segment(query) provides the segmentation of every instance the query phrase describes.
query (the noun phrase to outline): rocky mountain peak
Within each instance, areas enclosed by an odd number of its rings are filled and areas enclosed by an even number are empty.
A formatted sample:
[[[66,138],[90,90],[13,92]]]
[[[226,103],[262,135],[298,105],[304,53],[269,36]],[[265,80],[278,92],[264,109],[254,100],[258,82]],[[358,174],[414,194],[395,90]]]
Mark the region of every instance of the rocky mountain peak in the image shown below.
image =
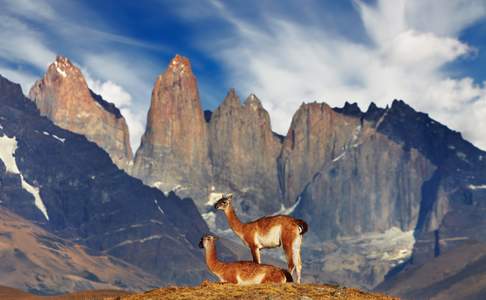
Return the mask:
[[[31,102],[19,101],[19,98],[23,100],[23,93],[20,84],[12,82],[6,78],[0,75],[0,91],[3,91],[0,95],[0,104],[9,106],[17,109],[22,110],[33,112],[37,110],[35,106]]]
[[[366,111],[367,113],[370,112],[374,111],[378,109],[377,105],[373,102],[371,102],[368,107],[367,111]]]
[[[82,77],[81,74],[80,70],[73,64],[71,62],[68,58],[64,57],[65,56],[58,55],[53,63],[49,66],[48,71],[48,72],[53,71],[54,71],[58,74],[63,78],[64,78],[68,77],[68,73],[70,75],[74,75],[77,77]]]
[[[194,76],[189,59],[180,55],[176,55],[171,61],[165,71],[159,75],[155,84],[152,94],[152,104],[154,101],[161,103],[174,100],[176,98],[185,103],[192,103],[191,106],[200,106],[198,89],[196,77]]]
[[[96,143],[107,152],[115,163],[120,167],[126,169],[132,158],[132,152],[129,140],[128,125],[118,109],[113,104],[106,101],[90,90],[82,73],[67,57],[57,56],[55,61],[49,66],[43,78],[35,82],[29,93],[29,98],[35,103],[41,114],[52,120],[56,125],[73,132],[85,135],[88,140]]]
[[[229,89],[227,94],[224,99],[220,107],[222,108],[227,107],[240,107],[241,105],[240,100],[234,88],[230,88],[232,89]]]
[[[166,87],[170,86],[175,85],[183,89],[188,93],[192,93],[192,98],[199,98],[196,79],[192,71],[191,63],[188,58],[177,54],[170,62],[164,73],[160,74],[157,80],[156,84],[154,88],[154,92],[159,90],[158,86],[159,87],[165,86]]]
[[[276,160],[281,147],[280,140],[273,135],[271,128],[270,118],[267,111],[263,108],[259,99],[252,93],[242,105],[239,98],[234,89],[230,89],[221,105],[214,111],[209,126],[209,139],[210,159],[212,166],[213,182],[219,190],[232,191],[238,199],[237,205],[241,207],[244,213],[256,215],[262,211],[269,212],[277,211],[279,207],[275,201],[268,201],[267,197],[278,200],[280,196],[278,188]]]
[[[314,102],[308,103],[303,102],[295,113],[292,119],[291,125],[289,129],[289,134],[293,130],[295,130],[295,126],[299,123],[305,122],[304,119],[310,119],[307,121],[312,121],[312,120],[316,121],[316,119],[321,119],[323,115],[330,114],[335,112],[328,104],[323,102],[321,103]]]
[[[364,118],[370,121],[374,122],[378,121],[387,109],[384,109],[377,106],[376,105],[374,102],[371,102],[368,108],[364,114]]]
[[[261,101],[257,97],[255,94],[251,93],[247,98],[244,103],[244,106],[249,107],[254,111],[263,109],[263,107]]]
[[[335,111],[342,113],[347,115],[354,116],[358,117],[362,115],[362,112],[356,102],[352,103],[349,103],[347,100],[342,108],[334,108]]]
[[[4,93],[8,94],[12,93],[13,94],[22,94],[22,92],[20,84],[12,82],[0,74],[0,88]]]
[[[185,57],[178,54],[176,54],[174,58],[171,61],[169,65],[168,70],[172,70],[170,71],[175,72],[181,73],[188,72],[192,73],[191,65],[189,59]]]
[[[166,69],[157,79],[152,92],[151,103],[148,115],[146,130],[136,155],[132,174],[141,179],[147,184],[155,186],[165,191],[174,190],[176,186],[183,187],[187,193],[190,186],[195,187],[207,180],[208,161],[207,126],[203,111],[201,106],[196,78],[193,73],[188,59],[177,54],[171,61]]]
[[[82,90],[83,92],[88,89],[87,83],[79,68],[72,63],[68,58],[60,55],[57,55],[55,61],[49,65],[45,74],[43,78],[43,83],[46,85],[54,86],[58,87],[62,85],[67,84],[78,89]],[[79,99],[82,100],[83,98]]]

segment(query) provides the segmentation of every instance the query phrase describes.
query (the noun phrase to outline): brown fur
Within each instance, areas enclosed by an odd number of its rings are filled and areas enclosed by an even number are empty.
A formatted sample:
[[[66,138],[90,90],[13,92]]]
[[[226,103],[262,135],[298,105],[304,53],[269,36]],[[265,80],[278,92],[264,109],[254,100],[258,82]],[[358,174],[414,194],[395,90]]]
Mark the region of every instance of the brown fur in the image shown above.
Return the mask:
[[[288,272],[274,266],[262,264],[258,264],[254,262],[245,261],[241,261],[226,263],[218,260],[216,252],[216,247],[215,243],[217,238],[214,236],[206,235],[201,238],[200,247],[205,248],[205,257],[209,270],[219,278],[221,282],[225,282],[239,284],[277,283],[281,283],[292,282],[292,278]]]
[[[302,266],[300,252],[302,237],[308,230],[308,225],[304,221],[283,215],[271,216],[264,217],[248,223],[242,223],[236,215],[231,203],[231,196],[224,197],[215,204],[215,208],[223,210],[227,218],[229,224],[233,231],[243,240],[246,245],[250,248],[254,262],[261,263],[260,253],[260,249],[269,248],[273,248],[282,246],[287,258],[289,272],[291,273],[295,270],[297,274],[297,282],[300,283]],[[271,236],[271,231],[280,225],[280,234],[278,238],[278,243],[267,242],[269,243],[256,241],[256,237]],[[300,241],[300,245],[295,247],[293,245],[297,240]]]

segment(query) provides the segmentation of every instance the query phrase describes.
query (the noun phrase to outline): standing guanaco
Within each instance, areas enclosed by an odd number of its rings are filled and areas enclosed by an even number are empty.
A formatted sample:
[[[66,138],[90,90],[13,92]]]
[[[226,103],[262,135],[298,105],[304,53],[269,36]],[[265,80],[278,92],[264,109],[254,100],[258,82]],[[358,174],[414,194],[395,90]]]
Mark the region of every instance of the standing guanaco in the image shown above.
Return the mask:
[[[227,218],[230,227],[243,242],[250,248],[254,262],[261,263],[260,253],[260,249],[267,248],[273,248],[282,246],[286,255],[288,264],[288,270],[291,274],[296,270],[297,282],[301,283],[301,271],[302,267],[301,256],[301,248],[303,236],[307,231],[308,227],[307,223],[302,220],[296,219],[289,216],[281,215],[263,217],[248,223],[242,223],[236,215],[232,203],[232,194],[221,198],[215,205],[215,209],[223,210]]]
[[[225,282],[243,285],[251,284],[270,283],[284,283],[293,281],[289,272],[271,265],[260,264],[250,261],[241,261],[226,263],[218,260],[216,252],[216,247],[215,243],[218,237],[207,234],[201,238],[199,245],[200,248],[204,248],[206,262],[209,270],[219,278],[220,282]]]

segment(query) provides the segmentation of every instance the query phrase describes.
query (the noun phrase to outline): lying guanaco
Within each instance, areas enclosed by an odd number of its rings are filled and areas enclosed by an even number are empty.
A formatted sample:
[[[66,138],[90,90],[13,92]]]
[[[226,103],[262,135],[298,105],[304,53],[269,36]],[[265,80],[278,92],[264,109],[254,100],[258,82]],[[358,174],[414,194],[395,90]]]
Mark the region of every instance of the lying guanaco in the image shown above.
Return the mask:
[[[308,225],[304,221],[283,215],[269,216],[263,217],[248,223],[242,223],[236,215],[232,205],[232,194],[221,198],[215,205],[215,209],[223,210],[227,218],[230,227],[246,245],[250,248],[254,262],[261,263],[260,253],[260,249],[267,248],[273,248],[282,246],[286,255],[288,264],[288,270],[291,274],[296,270],[297,282],[301,283],[301,271],[302,267],[301,256],[301,248],[303,236],[308,230]]]
[[[292,277],[288,271],[271,265],[260,264],[250,261],[240,261],[227,263],[218,260],[216,250],[216,244],[217,236],[206,234],[201,239],[199,246],[200,248],[204,248],[206,263],[210,271],[219,278],[220,282],[227,283],[233,283],[242,285],[266,283],[280,283],[293,282]]]

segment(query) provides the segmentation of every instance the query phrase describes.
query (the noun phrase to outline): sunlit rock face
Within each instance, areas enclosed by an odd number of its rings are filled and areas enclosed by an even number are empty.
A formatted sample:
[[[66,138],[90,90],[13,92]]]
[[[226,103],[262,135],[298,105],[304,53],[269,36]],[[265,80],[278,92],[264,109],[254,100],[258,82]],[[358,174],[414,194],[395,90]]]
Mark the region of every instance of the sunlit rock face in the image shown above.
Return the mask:
[[[132,159],[132,152],[129,140],[128,128],[125,120],[118,109],[113,104],[106,101],[89,89],[85,79],[80,70],[65,57],[59,56],[48,68],[43,78],[35,83],[29,93],[29,98],[34,101],[41,114],[47,117],[57,125],[73,132],[85,135],[89,140],[96,143],[108,153],[112,159],[120,168],[127,169]]]
[[[444,254],[459,246],[475,241],[486,242],[486,224],[485,211],[486,203],[486,153],[462,138],[461,134],[452,130],[430,118],[427,114],[417,112],[402,101],[394,101],[386,118],[378,130],[406,148],[414,148],[428,158],[436,167],[432,175],[422,186],[422,199],[418,218],[415,230],[416,242],[414,248],[412,263],[416,265],[426,263],[433,258]]]
[[[360,130],[360,123],[359,119],[339,114],[334,111],[331,107],[324,103],[311,103],[307,104],[302,104],[293,117],[292,122],[284,141],[281,153],[278,160],[280,186],[284,196],[285,202],[288,205],[292,204],[317,172],[332,161],[341,159],[346,146],[351,146],[353,137],[358,135]]]
[[[263,107],[259,99],[252,93],[242,104],[234,89],[231,89],[220,106],[213,112],[209,124],[209,155],[211,163],[213,176],[213,184],[221,190],[230,191],[234,193],[240,207],[245,214],[257,215],[263,212],[274,212],[279,209],[281,196],[279,190],[276,164],[281,145],[279,138],[272,131],[268,113]]]
[[[145,134],[143,135],[141,145],[136,154],[132,174],[141,179],[147,184],[154,186],[164,191],[176,190],[180,195],[190,195],[198,199],[206,194],[209,176],[208,147],[207,127],[201,107],[196,79],[192,71],[190,63],[187,58],[177,55],[171,62],[166,71],[157,78],[152,94],[151,104],[149,109]]]
[[[421,185],[431,176],[434,169],[433,164],[415,149],[405,149],[400,145],[376,130],[386,115],[385,109],[371,119],[372,106],[367,117],[363,112],[357,115],[350,104],[342,109],[333,109],[325,104],[312,103],[302,105],[295,115],[285,141],[279,161],[281,186],[288,203],[301,199],[295,213],[308,221],[311,227],[316,228],[312,233],[320,239],[330,239],[346,235],[357,235],[368,232],[382,232],[394,226],[405,231],[411,230],[416,226],[421,199]]]

